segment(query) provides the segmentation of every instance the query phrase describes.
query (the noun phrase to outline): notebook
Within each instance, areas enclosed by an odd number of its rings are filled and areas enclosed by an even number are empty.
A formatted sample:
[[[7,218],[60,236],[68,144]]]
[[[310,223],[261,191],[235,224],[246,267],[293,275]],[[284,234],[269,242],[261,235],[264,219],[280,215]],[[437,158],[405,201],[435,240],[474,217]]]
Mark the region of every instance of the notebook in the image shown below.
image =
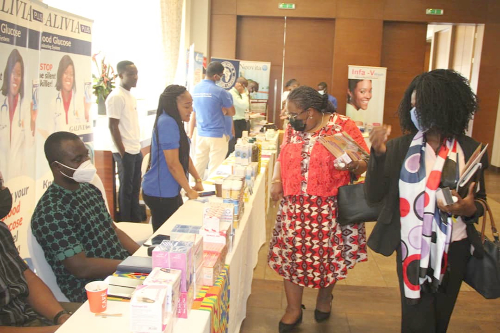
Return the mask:
[[[129,256],[117,266],[117,271],[122,272],[129,272],[146,273],[150,273],[152,270],[152,259],[153,258],[149,257]]]

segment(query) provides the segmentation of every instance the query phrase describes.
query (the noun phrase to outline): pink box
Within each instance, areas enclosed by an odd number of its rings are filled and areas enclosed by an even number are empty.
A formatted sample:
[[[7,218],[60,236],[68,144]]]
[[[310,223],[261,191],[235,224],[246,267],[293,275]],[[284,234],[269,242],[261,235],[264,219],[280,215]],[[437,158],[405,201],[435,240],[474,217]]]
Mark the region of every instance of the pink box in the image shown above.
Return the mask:
[[[189,292],[182,292],[180,293],[180,297],[178,305],[177,317],[187,319],[193,303],[194,299],[193,293],[194,295],[194,287],[193,285],[189,288]]]
[[[191,284],[194,269],[193,268],[192,248],[193,244],[192,242],[177,241],[165,240],[152,251],[152,267],[170,268],[177,269],[182,271],[181,278],[181,292],[187,292]]]

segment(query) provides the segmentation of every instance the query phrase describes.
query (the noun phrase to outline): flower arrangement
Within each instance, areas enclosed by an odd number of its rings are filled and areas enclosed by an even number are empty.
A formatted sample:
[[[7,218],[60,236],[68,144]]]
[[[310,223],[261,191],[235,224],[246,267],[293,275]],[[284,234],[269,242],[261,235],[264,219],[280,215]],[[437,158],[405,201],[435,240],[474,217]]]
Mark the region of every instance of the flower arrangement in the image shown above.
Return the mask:
[[[96,57],[100,54],[100,52],[93,55],[92,60],[96,66],[98,76],[94,74],[92,75],[94,82],[93,88],[93,92],[97,99],[96,103],[99,103],[101,100],[103,103],[114,88],[114,81],[117,76],[114,71],[113,67],[110,65],[105,63],[105,58],[104,56],[100,62],[100,67]]]

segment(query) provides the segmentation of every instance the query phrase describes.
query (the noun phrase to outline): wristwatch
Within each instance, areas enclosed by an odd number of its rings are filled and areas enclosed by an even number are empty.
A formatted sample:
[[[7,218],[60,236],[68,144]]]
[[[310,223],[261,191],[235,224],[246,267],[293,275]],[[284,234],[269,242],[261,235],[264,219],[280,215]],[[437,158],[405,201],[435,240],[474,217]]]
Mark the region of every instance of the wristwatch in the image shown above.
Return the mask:
[[[200,178],[199,178],[195,180],[197,184],[198,183],[202,183],[204,181]]]
[[[67,310],[63,310],[59,312],[54,316],[53,321],[54,325],[59,325],[58,320],[59,322],[60,317],[65,314],[71,315],[74,313],[70,312],[66,311]]]

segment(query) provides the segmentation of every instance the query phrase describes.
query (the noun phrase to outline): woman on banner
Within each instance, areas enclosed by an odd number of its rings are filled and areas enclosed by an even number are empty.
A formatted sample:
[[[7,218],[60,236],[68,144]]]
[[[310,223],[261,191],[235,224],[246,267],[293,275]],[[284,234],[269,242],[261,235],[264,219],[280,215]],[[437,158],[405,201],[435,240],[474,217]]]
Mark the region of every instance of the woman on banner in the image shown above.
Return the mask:
[[[487,154],[483,155],[481,161],[483,167],[480,173],[479,190],[475,191],[474,183],[467,187],[468,194],[461,196],[452,190],[454,198],[448,206],[436,197],[442,187],[455,188],[459,177],[467,162],[480,144],[465,134],[469,121],[478,109],[477,100],[466,79],[453,70],[438,69],[417,76],[408,87],[399,106],[399,117],[403,136],[386,142],[391,129],[388,125],[374,128],[370,134],[371,154],[365,185],[367,199],[372,202],[383,202],[382,210],[368,242],[371,249],[386,256],[397,251],[397,269],[400,285],[402,312],[402,332],[446,332],[464,275],[473,243],[475,257],[483,250],[477,233],[473,225],[484,212],[481,204],[474,202],[476,198],[486,198],[484,179],[484,171],[488,166]]]
[[[359,126],[363,126],[366,122],[366,115],[368,107],[368,104],[372,97],[372,80],[349,79],[347,95],[346,115],[352,119]]]
[[[28,99],[24,99],[25,73],[24,62],[20,53],[17,49],[13,49],[8,57],[3,76],[3,81],[1,90],[3,97],[2,104],[0,110],[0,169],[4,171],[4,179],[8,181],[13,178],[22,175],[25,171],[25,160],[26,148],[33,146],[37,114],[30,95]]]
[[[74,62],[69,55],[64,55],[59,62],[56,85],[57,95],[55,99],[53,108],[54,112],[53,119],[53,128],[49,128],[49,134],[56,131],[68,130],[68,126],[89,121],[90,100],[86,100],[85,96],[83,101],[84,109],[83,114],[79,107],[79,103],[76,97],[76,79]]]
[[[190,144],[184,128],[183,122],[189,122],[190,116],[193,111],[193,99],[185,87],[177,85],[169,85],[160,96],[155,123],[153,129],[149,168],[143,178],[142,188],[144,201],[151,210],[153,230],[158,230],[163,224],[183,203],[180,193],[181,188],[184,189],[189,199],[195,199],[199,197],[197,191],[203,191],[201,179],[189,155]],[[196,179],[196,183],[194,187],[189,186],[188,173]]]
[[[362,147],[369,151],[360,131],[350,118],[337,114],[327,95],[321,95],[312,87],[302,86],[290,92],[285,106],[289,121],[279,157],[274,170],[271,188],[271,196],[274,201],[281,200],[275,226],[272,235],[268,257],[269,266],[284,278],[284,285],[288,303],[286,311],[279,324],[279,332],[289,332],[302,321],[302,295],[304,287],[318,289],[315,314],[316,321],[320,322],[329,318],[333,299],[332,291],[337,281],[346,278],[348,270],[354,267],[356,263],[367,259],[365,228],[363,224],[340,226],[336,221],[336,199],[338,187],[349,184],[351,176],[357,177],[366,170],[367,162],[362,160],[343,165],[335,163],[335,157],[318,141],[318,137],[329,136],[344,130]]]

